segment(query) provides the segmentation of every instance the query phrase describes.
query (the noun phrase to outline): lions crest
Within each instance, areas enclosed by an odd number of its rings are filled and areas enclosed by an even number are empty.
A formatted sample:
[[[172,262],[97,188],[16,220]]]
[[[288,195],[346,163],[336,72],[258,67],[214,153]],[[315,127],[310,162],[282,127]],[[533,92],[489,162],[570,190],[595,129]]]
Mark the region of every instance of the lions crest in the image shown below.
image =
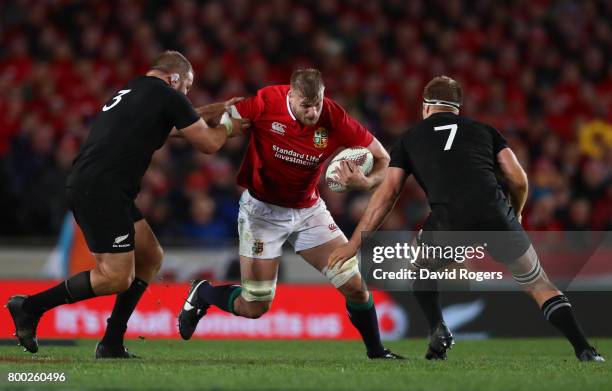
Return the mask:
[[[317,129],[314,132],[313,143],[316,148],[320,149],[324,149],[327,147],[328,143],[328,130],[322,127]]]

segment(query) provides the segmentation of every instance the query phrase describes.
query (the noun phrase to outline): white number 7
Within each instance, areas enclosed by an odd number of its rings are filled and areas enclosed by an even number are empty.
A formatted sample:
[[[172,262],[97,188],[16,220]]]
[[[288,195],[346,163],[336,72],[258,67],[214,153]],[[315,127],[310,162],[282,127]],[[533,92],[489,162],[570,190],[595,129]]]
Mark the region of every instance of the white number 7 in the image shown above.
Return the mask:
[[[457,130],[458,127],[457,124],[449,124],[451,125],[447,125],[434,127],[434,131],[445,130],[450,130],[450,133],[444,148],[445,151],[451,149]]]

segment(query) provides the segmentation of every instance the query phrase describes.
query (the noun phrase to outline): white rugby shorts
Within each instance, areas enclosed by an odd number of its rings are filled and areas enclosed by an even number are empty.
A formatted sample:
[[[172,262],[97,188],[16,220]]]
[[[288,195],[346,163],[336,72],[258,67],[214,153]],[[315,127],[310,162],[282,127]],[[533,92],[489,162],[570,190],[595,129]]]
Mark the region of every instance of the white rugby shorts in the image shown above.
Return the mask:
[[[252,197],[246,189],[241,196],[238,219],[239,245],[239,254],[248,258],[267,259],[277,258],[282,255],[282,246],[288,240],[296,252],[306,250],[323,244],[343,234],[334,221],[323,200],[319,198],[314,206],[307,208],[287,208],[260,201]]]

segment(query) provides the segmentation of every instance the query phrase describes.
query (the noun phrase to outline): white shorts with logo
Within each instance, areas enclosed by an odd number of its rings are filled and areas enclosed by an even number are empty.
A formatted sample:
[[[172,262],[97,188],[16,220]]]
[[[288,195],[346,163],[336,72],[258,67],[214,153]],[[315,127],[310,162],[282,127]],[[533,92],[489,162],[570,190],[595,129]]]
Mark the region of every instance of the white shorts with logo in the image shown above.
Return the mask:
[[[251,196],[248,190],[241,195],[238,220],[239,244],[239,255],[251,258],[269,259],[278,257],[282,255],[282,246],[288,240],[296,252],[306,250],[323,244],[343,234],[337,226],[328,210],[324,201],[320,198],[312,207],[300,209],[282,207],[260,201]]]

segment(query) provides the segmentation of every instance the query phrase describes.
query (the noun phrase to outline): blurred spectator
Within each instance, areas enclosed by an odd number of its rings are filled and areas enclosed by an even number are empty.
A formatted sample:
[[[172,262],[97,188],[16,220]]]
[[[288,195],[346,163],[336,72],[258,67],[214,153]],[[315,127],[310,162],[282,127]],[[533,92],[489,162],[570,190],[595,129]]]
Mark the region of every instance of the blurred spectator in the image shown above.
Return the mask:
[[[183,233],[186,238],[195,240],[202,243],[222,245],[225,238],[231,237],[230,230],[230,226],[236,221],[229,222],[221,217],[217,212],[217,207],[215,201],[205,194],[199,194],[193,197],[190,210],[191,212],[190,220],[186,225]]]
[[[611,216],[612,96],[612,2],[604,0],[520,1],[432,1],[276,0],[272,1],[208,0],[48,2],[24,0],[0,3],[0,123],[0,205],[3,211],[0,235],[57,235],[64,205],[62,185],[71,163],[98,108],[129,79],[144,71],[158,51],[168,48],[184,51],[194,64],[196,82],[189,96],[196,106],[234,96],[248,96],[264,85],[287,82],[292,68],[311,64],[323,70],[329,96],[336,98],[350,113],[366,124],[387,147],[420,116],[422,87],[431,77],[444,73],[460,80],[467,93],[462,113],[493,124],[506,136],[530,175],[531,192],[524,222],[532,229],[609,229]],[[182,141],[172,141],[157,154],[145,178],[138,203],[161,239],[185,236],[205,241],[232,240],[236,235],[237,202],[240,192],[234,181],[246,138],[231,140],[220,153],[212,157],[198,154]],[[418,228],[428,210],[422,193],[411,180],[388,227]],[[332,212],[348,235],[368,200],[358,194],[340,195],[322,190]]]
[[[592,225],[590,220],[591,212],[591,207],[589,202],[583,198],[573,200],[570,205],[568,223],[566,228],[570,231],[576,231],[589,230]]]

